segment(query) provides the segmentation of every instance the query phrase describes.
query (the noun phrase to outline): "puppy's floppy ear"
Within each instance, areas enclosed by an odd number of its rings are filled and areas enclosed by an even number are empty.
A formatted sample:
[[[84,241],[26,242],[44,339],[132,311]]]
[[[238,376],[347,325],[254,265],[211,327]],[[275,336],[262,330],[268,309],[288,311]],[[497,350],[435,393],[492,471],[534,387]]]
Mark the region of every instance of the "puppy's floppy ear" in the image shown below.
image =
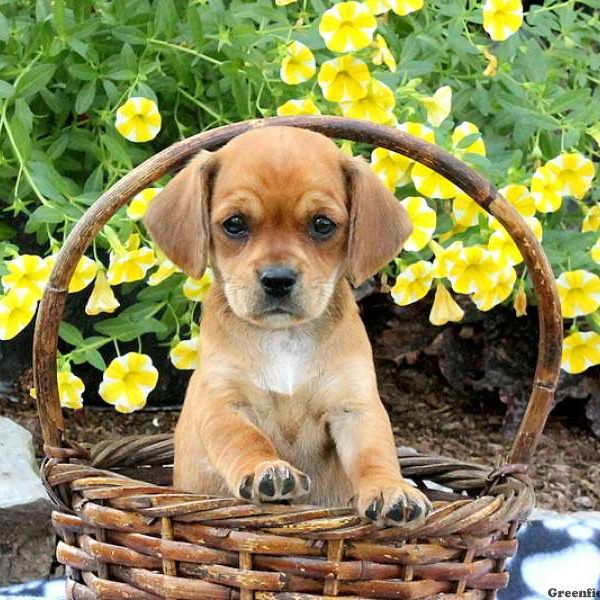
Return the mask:
[[[205,151],[193,158],[184,169],[179,172],[151,202],[143,221],[152,239],[170,260],[192,278],[200,278],[206,269],[209,251],[209,202],[212,184],[216,171],[217,164],[213,154]]]
[[[343,168],[347,183],[350,216],[348,258],[348,275],[353,286],[358,286],[397,255],[412,231],[412,226],[407,212],[391,192],[384,186],[365,161],[361,157],[343,160]]]

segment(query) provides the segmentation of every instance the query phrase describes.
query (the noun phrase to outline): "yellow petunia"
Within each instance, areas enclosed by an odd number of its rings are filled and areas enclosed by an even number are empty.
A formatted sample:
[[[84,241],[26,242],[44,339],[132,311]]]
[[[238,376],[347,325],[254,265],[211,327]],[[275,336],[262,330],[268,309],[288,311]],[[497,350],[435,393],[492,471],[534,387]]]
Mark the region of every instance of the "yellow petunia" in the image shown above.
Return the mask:
[[[377,148],[372,151],[371,158],[371,167],[387,188],[394,191],[397,186],[404,185],[410,182],[409,171],[412,161],[404,156],[383,148]]]
[[[118,132],[129,141],[136,142],[146,142],[155,138],[159,133],[161,126],[161,116],[155,101],[142,97],[131,97],[121,106],[117,109],[115,126]]]
[[[203,302],[206,298],[214,280],[214,276],[211,269],[208,267],[200,279],[193,279],[189,276],[184,283],[183,288],[183,293],[186,298],[196,302]]]
[[[82,256],[78,262],[74,273],[69,283],[68,292],[73,293],[79,292],[89,285],[94,279],[98,270],[98,266],[96,262],[86,256]]]
[[[465,227],[469,227],[476,226],[479,221],[479,215],[486,214],[485,210],[481,208],[478,204],[462,191],[459,191],[458,195],[452,200],[452,213],[454,218],[457,223]]]
[[[436,242],[432,240],[428,244],[435,254],[435,258],[433,262],[434,267],[433,276],[436,278],[446,278],[448,275],[453,265],[459,260],[464,247],[462,241],[456,241],[446,248],[444,248]]]
[[[385,64],[391,72],[396,72],[397,68],[397,63],[387,44],[386,40],[379,34],[377,34],[372,45],[376,50],[371,59],[373,63],[378,66]]]
[[[561,185],[555,170],[546,165],[537,168],[531,180],[531,192],[537,212],[548,213],[557,211],[560,207],[562,203]]]
[[[319,71],[317,79],[325,99],[334,102],[345,102],[357,100],[367,95],[368,91],[368,84],[371,78],[368,67],[363,61],[352,56],[343,56],[324,62]]]
[[[596,205],[587,209],[582,224],[581,232],[592,232],[600,230],[600,204],[596,204]]]
[[[485,77],[493,77],[496,75],[498,66],[498,58],[485,47],[483,46],[477,46],[482,52],[487,62],[486,67],[482,73]]]
[[[380,124],[387,124],[394,122],[395,116],[391,113],[396,103],[394,94],[391,89],[381,82],[375,79],[371,79],[368,83],[367,88],[367,94],[363,97],[357,100],[346,102],[340,104],[344,117],[353,118],[368,120]]]
[[[5,290],[19,289],[26,290],[32,293],[37,301],[41,299],[44,287],[50,275],[53,262],[39,256],[25,254],[17,257],[7,262],[6,266],[8,273],[2,276],[1,281]]]
[[[486,0],[483,9],[483,27],[493,41],[504,41],[520,29],[523,22],[523,8],[521,0]]]
[[[600,264],[600,237],[596,242],[592,248],[590,252],[592,258],[596,263]]]
[[[458,322],[463,319],[464,314],[463,310],[454,299],[444,284],[439,281],[436,286],[436,291],[434,301],[430,312],[429,319],[433,325],[440,326],[450,322]]]
[[[576,332],[566,337],[563,341],[562,360],[562,369],[571,374],[578,374],[593,366],[600,364],[600,334],[593,332]]]
[[[285,55],[282,61],[280,69],[280,77],[285,84],[292,85],[296,85],[307,81],[313,77],[316,71],[316,63],[315,58],[311,50],[305,45],[298,41],[292,41],[285,47]]]
[[[432,97],[424,96],[419,97],[419,101],[423,104],[427,112],[427,120],[433,127],[439,127],[444,120],[449,116],[451,110],[452,100],[452,89],[448,86],[443,86],[436,90]]]
[[[400,16],[405,16],[411,13],[422,9],[425,0],[383,0],[383,3],[396,14]]]
[[[499,254],[509,265],[518,265],[524,260],[515,242],[502,225],[495,219],[491,217],[490,222],[491,227],[495,230],[488,241],[488,249]],[[524,217],[525,222],[532,231],[538,241],[542,241],[543,229],[539,220],[534,217]]]
[[[298,1],[296,0],[275,0],[276,7],[277,6],[281,6],[279,7],[285,6]]]
[[[171,350],[169,356],[172,363],[176,368],[181,370],[196,369],[199,363],[199,336],[195,336],[190,339],[179,341]]]
[[[179,270],[169,259],[165,259],[158,265],[158,269],[150,275],[147,282],[149,286],[154,286],[158,285]]]
[[[319,32],[329,50],[337,52],[351,52],[359,50],[370,45],[377,25],[375,17],[365,4],[351,0],[346,2],[339,2],[323,13],[319,26]]]
[[[429,198],[449,199],[458,195],[461,191],[455,185],[439,173],[420,163],[415,163],[410,174],[414,185],[418,192]]]
[[[163,188],[146,188],[134,196],[133,198],[127,207],[126,215],[133,220],[139,220],[144,216],[150,203]]]
[[[529,217],[534,216],[536,211],[535,202],[528,189],[526,186],[517,184],[510,184],[498,190],[499,194],[504,198],[523,216]]]
[[[418,251],[425,247],[430,240],[435,230],[437,221],[435,210],[429,207],[425,199],[421,197],[406,197],[400,202],[408,213],[413,229],[411,234],[404,244],[404,249],[408,251]]]
[[[103,379],[99,388],[99,394],[104,401],[114,406],[117,411],[123,413],[131,413],[144,407],[149,393],[155,388],[158,378],[158,373],[149,356],[135,352],[130,352],[112,360],[103,375]]]
[[[506,266],[500,273],[494,285],[488,289],[475,292],[471,297],[479,310],[484,312],[489,310],[502,302],[508,298],[512,292],[517,276],[515,269],[511,266]]]
[[[11,290],[0,298],[0,340],[8,340],[13,338],[21,332],[30,322],[35,314],[37,307],[38,296],[30,290],[24,287],[18,287]]]
[[[60,404],[63,408],[73,409],[74,410],[81,409],[83,405],[82,395],[85,389],[85,385],[81,379],[69,371],[62,371],[57,373],[58,388]]]
[[[108,281],[104,272],[100,270],[97,273],[94,286],[85,307],[86,314],[93,316],[104,312],[109,313],[113,313],[120,305]]]
[[[521,281],[519,285],[516,293],[514,298],[513,305],[514,310],[517,317],[525,316],[527,313],[527,297],[523,281]]]
[[[470,294],[489,290],[495,286],[498,281],[501,272],[505,264],[493,253],[481,246],[465,247],[450,268],[447,275],[455,292],[462,294]]]
[[[581,200],[590,189],[595,173],[593,162],[579,153],[564,153],[549,161],[546,166],[550,167],[557,175],[559,186],[559,191],[564,195],[572,196]]]
[[[584,269],[563,272],[557,279],[556,282],[561,303],[563,317],[568,318],[573,318],[578,316],[582,316],[595,312],[600,306],[600,277]]]
[[[482,156],[486,155],[485,145],[478,127],[474,124],[468,121],[464,121],[454,128],[451,138],[454,151],[457,156],[462,158],[467,154],[477,154]],[[473,135],[477,136],[467,147],[460,147],[460,143],[463,139]]]
[[[391,294],[394,301],[397,305],[404,306],[413,303],[421,299],[427,294],[431,287],[433,279],[432,273],[433,265],[427,261],[422,260],[407,266],[398,276],[395,284],[391,289]]]
[[[143,247],[138,249],[117,253],[111,253],[107,277],[108,282],[112,286],[124,283],[137,281],[143,279],[147,272],[156,262],[156,258],[153,250],[147,247]]]
[[[280,116],[309,115],[318,115],[322,113],[311,98],[304,99],[293,99],[289,100],[277,108],[277,115]]]

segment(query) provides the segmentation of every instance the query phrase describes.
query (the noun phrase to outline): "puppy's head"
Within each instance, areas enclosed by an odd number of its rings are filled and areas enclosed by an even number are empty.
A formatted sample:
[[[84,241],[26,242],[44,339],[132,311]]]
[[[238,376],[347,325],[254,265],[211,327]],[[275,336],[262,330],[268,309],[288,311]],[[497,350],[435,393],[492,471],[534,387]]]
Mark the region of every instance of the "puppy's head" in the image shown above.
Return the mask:
[[[250,131],[235,138],[214,154],[201,153],[180,172],[151,203],[145,222],[150,235],[167,256],[187,274],[197,278],[204,272],[209,258],[231,308],[238,317],[266,328],[285,328],[315,319],[325,311],[340,278],[347,275],[355,286],[359,284],[396,256],[412,229],[405,210],[362,160],[347,158],[327,137],[306,130],[287,127],[266,127]]]

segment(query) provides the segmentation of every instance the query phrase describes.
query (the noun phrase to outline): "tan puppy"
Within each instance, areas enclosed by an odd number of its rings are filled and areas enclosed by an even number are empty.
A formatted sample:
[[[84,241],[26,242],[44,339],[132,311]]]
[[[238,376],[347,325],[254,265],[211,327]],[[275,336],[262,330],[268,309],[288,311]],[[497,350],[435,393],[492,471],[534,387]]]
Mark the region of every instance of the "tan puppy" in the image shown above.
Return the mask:
[[[322,505],[342,505],[352,500],[360,513],[382,526],[424,516],[431,508],[426,496],[401,478],[390,422],[378,394],[370,345],[348,282],[359,284],[396,256],[412,228],[402,206],[361,160],[347,158],[327,137],[305,130],[286,127],[263,127],[240,135],[214,154],[204,153],[193,159],[152,202],[145,221],[149,233],[165,254],[189,276],[200,277],[210,260],[216,281],[202,309],[200,366],[192,376],[175,434],[174,486],[211,495],[235,495],[258,502],[299,500]]]

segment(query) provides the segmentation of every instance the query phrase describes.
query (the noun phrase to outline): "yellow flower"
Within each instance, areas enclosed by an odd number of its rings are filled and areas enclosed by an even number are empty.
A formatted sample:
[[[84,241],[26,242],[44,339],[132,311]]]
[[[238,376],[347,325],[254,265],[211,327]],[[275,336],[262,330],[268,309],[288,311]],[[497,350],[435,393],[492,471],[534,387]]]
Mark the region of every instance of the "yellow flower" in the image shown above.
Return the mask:
[[[122,106],[117,109],[115,126],[118,132],[129,141],[136,142],[146,142],[155,138],[159,133],[161,126],[161,116],[154,101],[147,98],[139,97],[130,97]]]
[[[117,300],[104,272],[105,271],[98,271],[96,276],[95,283],[85,308],[85,313],[91,316],[97,315],[103,312],[109,313],[113,313],[120,305],[119,301]]]
[[[13,338],[25,328],[29,324],[33,317],[37,308],[38,295],[23,286],[9,290],[4,296],[0,297],[0,340],[8,340]]]
[[[9,273],[2,276],[1,280],[5,290],[19,289],[23,289],[32,293],[37,301],[41,299],[44,287],[50,275],[52,267],[52,262],[37,255],[25,255],[18,256],[5,264]]]
[[[461,191],[458,194],[453,200],[452,205],[452,213],[456,222],[461,225],[467,227],[477,226],[480,214],[486,214],[484,209],[483,209],[473,200],[466,194]]]
[[[362,61],[352,56],[343,56],[327,61],[321,65],[318,75],[318,83],[321,88],[324,97],[328,100],[334,102],[346,102],[360,99],[367,95],[368,91],[368,84],[371,77],[367,65]]]
[[[548,166],[556,172],[559,184],[560,192],[564,195],[569,195],[581,200],[589,190],[591,186],[595,173],[594,163],[579,153],[564,153],[549,161],[546,166]]]
[[[183,370],[194,369],[198,366],[199,360],[199,337],[194,335],[191,339],[180,341],[173,347],[169,354],[172,364],[178,369]]]
[[[57,373],[57,377],[59,394],[60,405],[64,408],[75,409],[73,410],[80,409],[83,407],[82,395],[85,389],[85,386],[81,379],[69,371],[62,371]]]
[[[134,196],[133,198],[127,207],[126,215],[133,220],[138,220],[142,218],[146,212],[150,203],[154,198],[163,188],[146,188]]]
[[[508,266],[500,272],[495,284],[491,288],[475,292],[471,297],[479,310],[485,312],[507,299],[510,295],[513,289],[517,276],[515,269],[511,266]]]
[[[159,265],[157,270],[153,273],[152,273],[148,279],[148,286],[154,286],[159,285],[163,281],[179,270],[169,259],[164,259]]]
[[[517,317],[525,316],[527,313],[527,298],[525,290],[523,281],[521,281],[518,288],[514,298],[513,307],[515,311]]]
[[[311,98],[304,99],[293,99],[289,100],[277,108],[277,115],[280,116],[307,115],[318,115],[322,113]]]
[[[484,46],[477,46],[482,52],[484,56],[487,61],[487,65],[485,69],[482,73],[485,77],[494,77],[497,72],[498,62],[498,58],[492,53]]]
[[[483,9],[483,27],[493,41],[504,41],[520,29],[523,22],[523,9],[521,0],[486,0]]]
[[[421,197],[406,197],[400,202],[407,211],[413,226],[413,230],[411,234],[404,244],[404,249],[410,251],[418,251],[425,247],[431,238],[436,228],[436,212],[428,206],[426,200]]]
[[[426,166],[420,163],[416,163],[411,170],[411,176],[414,185],[418,192],[428,197],[433,198],[447,199],[452,198],[458,195],[461,191],[454,184],[440,174]]]
[[[389,6],[394,13],[400,16],[404,16],[413,12],[420,10],[423,6],[423,0],[383,0],[385,4]]]
[[[515,184],[509,184],[499,190],[499,194],[507,200],[521,215],[530,217],[535,215],[536,208],[534,200],[526,186]]]
[[[389,11],[391,7],[387,0],[365,0],[364,3],[373,15],[380,15],[385,13]]]
[[[367,88],[367,94],[363,97],[357,100],[340,103],[344,117],[363,119],[382,124],[388,124],[394,121],[394,116],[391,112],[395,105],[395,99],[394,94],[391,89],[381,82],[375,79],[371,79],[368,83]]]
[[[316,71],[316,65],[315,58],[311,50],[305,45],[298,41],[291,41],[286,48],[286,54],[282,61],[280,71],[280,77],[285,84],[292,85],[296,85],[304,82],[313,77]]]
[[[449,269],[448,276],[454,291],[461,294],[469,294],[489,290],[495,286],[502,270],[505,265],[501,260],[498,260],[498,256],[481,246],[474,246],[462,249],[456,260]]]
[[[452,89],[448,86],[442,86],[431,97],[421,96],[419,100],[424,106],[427,112],[427,120],[433,127],[439,127],[444,120],[449,116],[451,110],[452,96]]]
[[[297,0],[275,0],[276,7],[277,6],[285,6],[295,2],[297,2]]]
[[[436,278],[441,278],[448,277],[448,274],[453,266],[460,258],[463,248],[463,243],[460,241],[456,241],[446,248],[444,248],[432,240],[429,244],[435,254],[435,258],[433,263],[434,267],[433,276]]]
[[[535,206],[537,211],[545,213],[554,212],[559,209],[562,203],[561,186],[555,170],[547,165],[544,165],[536,170],[532,178],[531,185],[531,194],[534,200]]]
[[[600,204],[596,204],[596,205],[588,209],[583,220],[581,228],[582,232],[589,232],[598,231],[600,228]]]
[[[370,45],[377,25],[375,17],[365,4],[351,0],[346,2],[339,2],[323,13],[319,26],[319,32],[328,49],[337,52],[351,52],[359,50]]]
[[[99,388],[99,394],[104,401],[114,406],[117,411],[123,413],[131,413],[144,407],[148,394],[155,388],[158,378],[158,373],[149,356],[134,352],[130,352],[122,356],[113,359],[103,375],[103,379]]]
[[[566,337],[563,341],[562,362],[562,369],[571,374],[578,374],[595,365],[600,364],[600,334],[593,332],[576,332]]]
[[[523,257],[514,241],[502,225],[494,218],[490,218],[490,225],[495,230],[488,241],[488,249],[499,254],[509,265],[518,265],[523,261]],[[539,220],[534,217],[523,217],[526,223],[532,231],[538,241],[542,241],[543,229]]]
[[[600,264],[600,237],[596,242],[594,246],[592,248],[590,253],[592,258],[596,263]]]
[[[463,319],[464,312],[454,299],[443,283],[438,282],[436,286],[436,291],[434,301],[430,312],[429,319],[431,323],[437,326],[443,325],[449,322],[457,322]]]
[[[486,156],[486,148],[478,128],[475,124],[465,121],[454,128],[451,138],[454,150],[458,157],[462,157],[466,154],[477,154],[482,156]],[[467,137],[475,134],[479,136],[466,147],[459,147],[461,140]]]
[[[72,277],[69,283],[68,292],[73,293],[79,292],[89,285],[93,280],[98,270],[98,266],[95,261],[85,256],[82,256],[79,261]]]
[[[379,66],[385,64],[391,72],[396,72],[397,68],[397,63],[388,46],[384,38],[379,34],[377,34],[372,45],[377,51],[372,55],[371,59],[374,64]]]
[[[188,277],[184,283],[183,288],[184,297],[196,302],[203,302],[206,298],[214,280],[214,276],[211,269],[208,267],[200,279],[193,279]]]
[[[427,261],[422,260],[410,265],[401,272],[391,290],[391,294],[396,304],[403,306],[413,303],[421,299],[427,294],[431,287],[433,279],[432,274],[433,265]]]
[[[117,285],[123,283],[137,281],[144,278],[147,272],[156,262],[156,258],[153,250],[147,247],[143,247],[138,249],[125,251],[117,254],[111,252],[109,267],[107,273],[107,279],[111,286]]]
[[[586,270],[581,269],[577,270],[564,272],[557,278],[556,282],[561,303],[563,317],[568,318],[590,314],[597,310],[600,306],[600,277]]]
[[[410,182],[410,178],[408,173],[412,162],[404,156],[383,148],[375,148],[371,155],[371,168],[389,189],[393,191],[397,186],[406,184]]]

